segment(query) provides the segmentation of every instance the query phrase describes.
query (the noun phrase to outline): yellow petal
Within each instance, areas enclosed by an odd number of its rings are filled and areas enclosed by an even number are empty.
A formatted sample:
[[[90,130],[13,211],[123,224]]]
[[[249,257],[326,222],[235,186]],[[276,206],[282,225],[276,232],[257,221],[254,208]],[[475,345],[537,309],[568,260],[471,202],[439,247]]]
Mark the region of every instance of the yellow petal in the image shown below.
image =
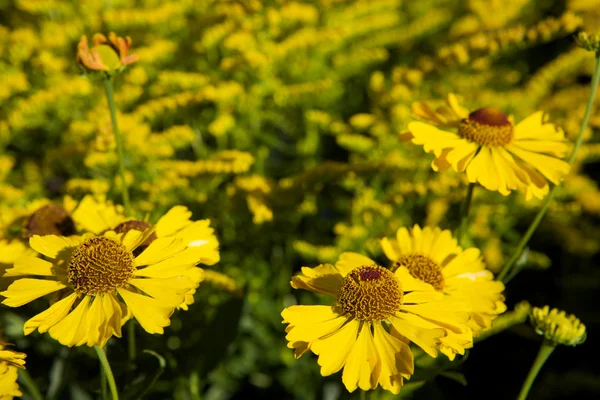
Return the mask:
[[[188,225],[180,231],[175,234],[176,237],[181,238],[188,247],[197,247],[202,249],[202,252],[200,253],[199,262],[208,265],[213,265],[220,261],[219,248],[219,244],[213,230],[210,226],[210,220],[199,220]]]
[[[82,199],[77,208],[72,214],[73,218],[78,226],[81,230],[91,232],[97,235],[101,234],[106,231],[113,229],[126,220],[120,209],[111,203],[97,202],[92,196],[88,195]]]
[[[499,188],[499,180],[497,172],[494,166],[491,154],[491,149],[487,146],[482,146],[479,152],[468,165],[466,169],[466,173],[469,181],[473,183],[478,182],[487,189],[493,191],[497,191]]]
[[[400,250],[401,254],[408,254],[412,252],[413,246],[412,242],[412,238],[407,228],[403,227],[397,230],[396,237],[397,243]]]
[[[13,268],[7,269],[3,277],[8,277],[32,275],[45,276],[54,276],[52,263],[48,262],[36,257],[28,256],[24,256],[16,260]]]
[[[40,333],[43,333],[62,320],[68,314],[77,298],[77,293],[72,293],[72,294],[57,302],[50,306],[49,308],[26,321],[24,325],[24,334],[28,335],[36,329],[38,329]]]
[[[401,256],[401,252],[396,240],[390,240],[386,238],[382,238],[380,242],[383,251],[386,256],[393,262],[397,261]]]
[[[129,290],[118,288],[118,292],[121,296],[134,317],[146,331],[152,334],[158,333],[163,334],[165,330],[163,328],[170,325],[170,317],[175,307],[165,306],[158,301],[150,297],[128,291]]]
[[[540,111],[531,115],[514,126],[514,135],[515,141],[529,139],[540,139],[545,140],[560,141],[564,140],[564,132],[552,124],[543,122],[544,118],[544,113]]]
[[[56,324],[49,328],[48,332],[52,338],[53,338],[63,345],[71,347],[82,341],[83,339],[87,339],[88,333],[86,330],[87,326],[88,310],[91,296],[84,296],[79,304],[66,317]]]
[[[31,247],[36,251],[50,258],[56,258],[61,251],[67,248],[77,246],[82,240],[74,237],[70,238],[53,235],[40,236],[38,235],[33,235],[29,241]]]
[[[196,287],[196,284],[186,277],[182,276],[168,279],[133,279],[129,281],[130,284],[140,289],[148,295],[159,301],[162,305],[175,308],[181,304],[184,300],[184,295],[191,289]]]
[[[155,264],[168,259],[178,252],[185,249],[185,245],[181,239],[170,237],[163,238],[159,237],[150,244],[141,254],[136,257],[135,261],[137,266],[141,266]]]
[[[318,359],[318,363],[321,367],[321,376],[327,376],[337,372],[343,367],[347,359],[348,355],[356,341],[360,324],[357,320],[351,320],[338,330],[326,337],[315,341],[312,346],[312,350],[315,354],[319,355]]]
[[[184,271],[193,267],[198,261],[201,250],[197,248],[187,248],[176,253],[172,253],[170,257],[153,265],[143,268],[138,268],[133,275],[140,277],[169,278],[180,275]],[[136,258],[136,265],[138,260],[145,252]]]
[[[295,349],[296,358],[300,357],[304,352],[311,348],[314,341],[333,333],[337,331],[347,321],[347,317],[339,315],[331,306],[292,306],[284,309],[282,313],[283,323],[288,323],[286,339],[288,340],[288,347]],[[307,343],[301,347],[295,345],[299,342]]]
[[[291,286],[296,289],[303,289],[333,296],[337,296],[340,287],[343,279],[337,269],[332,264],[323,264],[314,268],[302,267],[301,269],[301,273],[293,277],[291,282]]]
[[[363,266],[367,266],[371,265],[376,264],[376,262],[367,257],[357,253],[351,252],[345,252],[340,255],[338,260],[335,265],[335,266],[342,276],[345,276],[349,273],[356,268]]]
[[[47,294],[52,293],[66,287],[63,283],[55,281],[27,278],[23,278],[17,280],[10,285],[6,291],[0,293],[7,298],[1,303],[11,307],[19,307]]]
[[[156,233],[159,238],[172,235],[185,227],[191,223],[189,220],[192,214],[185,206],[175,206],[168,211],[165,215],[160,218],[156,225]]]
[[[106,331],[107,339],[112,336],[121,337],[122,335],[122,326],[131,316],[127,311],[126,306],[117,299],[116,295],[112,294],[106,294],[101,296],[103,309],[106,316]]]
[[[436,236],[432,244],[430,249],[426,255],[438,264],[442,264],[450,255],[453,255],[461,251],[461,248],[458,244],[456,239],[452,235],[451,231],[447,230],[442,231],[438,229],[436,232]]]
[[[481,254],[478,248],[468,248],[463,251],[458,253],[447,265],[442,268],[442,272],[445,279],[449,278],[456,275],[468,272],[474,272],[483,270],[484,266],[481,260]]]
[[[393,336],[387,332],[380,323],[374,323],[374,343],[381,361],[381,371],[379,379],[379,383],[381,387],[397,395],[403,385],[403,378],[408,378],[414,373],[414,361],[412,353],[409,346],[396,337]]]
[[[357,339],[349,354],[343,371],[342,380],[346,388],[349,392],[353,392],[358,387],[364,391],[376,388],[381,370],[381,364],[378,353],[375,347],[369,324],[364,322]]]
[[[399,282],[401,288],[403,292],[418,291],[436,291],[431,285],[420,280],[414,278],[410,273],[406,267],[400,266],[394,273]]]
[[[570,168],[569,164],[562,160],[551,156],[536,153],[522,149],[514,145],[507,146],[507,150],[534,167],[553,183],[557,184],[562,177],[568,174]]]
[[[423,145],[424,150],[428,153],[434,153],[438,158],[441,154],[443,149],[450,148],[454,148],[467,141],[454,133],[441,130],[435,127],[422,122],[410,122],[407,129],[412,133],[413,137],[412,142],[418,145]]]
[[[423,349],[426,353],[432,357],[437,357],[437,348],[440,343],[440,338],[444,337],[446,334],[445,330],[441,328],[431,329],[426,329],[414,324],[414,319],[419,317],[406,313],[397,313],[396,315],[391,317],[390,321],[395,329],[401,334]]]

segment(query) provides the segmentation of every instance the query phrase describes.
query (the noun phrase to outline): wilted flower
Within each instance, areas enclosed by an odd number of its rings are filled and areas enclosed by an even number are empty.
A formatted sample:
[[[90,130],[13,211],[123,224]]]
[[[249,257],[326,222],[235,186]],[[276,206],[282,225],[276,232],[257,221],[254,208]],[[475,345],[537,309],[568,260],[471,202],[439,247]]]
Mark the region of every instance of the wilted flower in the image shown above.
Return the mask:
[[[138,57],[132,54],[128,54],[132,41],[129,37],[123,38],[118,36],[112,31],[107,38],[104,34],[96,33],[93,37],[93,46],[90,50],[88,46],[88,40],[86,36],[82,36],[78,45],[77,57],[77,61],[90,71],[104,71],[109,73],[113,73],[125,66],[133,63],[137,61]]]
[[[555,308],[550,309],[548,305],[542,308],[534,307],[530,315],[531,322],[536,332],[555,344],[560,344],[570,346],[575,346],[584,342],[586,338],[586,328],[584,324],[572,314],[566,315],[565,311],[559,310]]]

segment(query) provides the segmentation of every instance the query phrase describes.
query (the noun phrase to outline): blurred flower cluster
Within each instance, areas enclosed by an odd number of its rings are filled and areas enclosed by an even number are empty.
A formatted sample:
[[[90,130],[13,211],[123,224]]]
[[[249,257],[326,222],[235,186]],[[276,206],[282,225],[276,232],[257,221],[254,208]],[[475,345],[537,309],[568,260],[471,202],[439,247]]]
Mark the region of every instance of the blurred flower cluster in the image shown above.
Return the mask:
[[[352,251],[381,268],[405,260],[397,245],[381,243],[406,227],[448,232],[459,224],[459,210],[469,182],[480,182],[472,201],[467,233],[448,255],[459,257],[463,249],[479,248],[471,262],[496,274],[507,261],[552,183],[562,182],[537,235],[519,261],[521,268],[539,272],[557,267],[558,258],[579,257],[578,282],[589,275],[589,260],[600,252],[600,192],[598,180],[600,114],[596,105],[573,166],[557,160],[551,172],[503,179],[471,178],[466,165],[432,169],[444,149],[419,138],[414,126],[454,132],[471,111],[486,108],[503,110],[503,123],[523,127],[533,114],[538,127],[555,131],[554,156],[564,159],[577,135],[588,97],[593,58],[573,41],[577,31],[597,29],[600,0],[567,0],[563,7],[531,0],[436,0],[192,1],[118,0],[109,2],[45,0],[0,1],[0,277],[1,300],[11,306],[29,303],[8,288],[30,272],[22,262],[45,254],[37,298],[47,294],[52,283],[59,292],[50,305],[99,307],[86,283],[71,276],[69,293],[55,275],[61,251],[91,243],[87,236],[56,246],[34,235],[91,235],[122,245],[142,272],[160,263],[157,245],[146,259],[133,252],[149,238],[152,225],[160,242],[180,230],[159,227],[194,221],[200,235],[186,241],[201,240],[210,250],[192,261],[205,264],[186,288],[179,287],[161,316],[149,316],[125,287],[139,280],[129,273],[118,288],[132,299],[129,306],[117,301],[110,305],[128,318],[136,318],[144,330],[165,336],[147,335],[138,327],[138,346],[153,365],[157,353],[166,366],[153,390],[156,398],[184,399],[208,389],[219,400],[245,390],[297,398],[320,398],[329,385],[342,389],[340,379],[321,380],[318,365],[308,356],[296,361],[286,346],[280,314],[285,307],[332,302],[319,294],[293,291],[289,280],[306,264],[336,265]],[[67,345],[106,344],[134,393],[143,391],[126,360],[126,345],[108,340],[120,335],[121,321],[108,323],[102,337],[72,336],[37,317],[52,307],[39,299],[19,309],[0,308],[0,331],[28,357],[27,366],[45,372],[36,380],[59,399],[74,393],[92,393],[101,382],[85,380],[90,370],[97,376],[97,364],[86,347],[66,350],[50,336]],[[107,101],[99,78],[118,72],[114,89],[132,212],[128,217],[120,206],[119,156]],[[447,362],[470,347],[479,330],[490,327],[492,317],[506,310],[500,288],[484,311],[469,309],[470,316],[482,314],[478,326],[461,325],[454,330],[470,339],[441,348]],[[413,376],[414,387],[449,367],[424,363],[421,349],[414,352],[414,366],[435,371],[426,377]],[[128,238],[116,228],[130,219],[146,223]],[[350,387],[375,388],[378,384],[355,382]],[[397,393],[399,385],[385,381],[381,386]],[[398,264],[383,274],[400,274]],[[505,302],[511,310],[522,297]],[[409,346],[399,338],[396,348]],[[406,369],[399,380],[413,375]]]

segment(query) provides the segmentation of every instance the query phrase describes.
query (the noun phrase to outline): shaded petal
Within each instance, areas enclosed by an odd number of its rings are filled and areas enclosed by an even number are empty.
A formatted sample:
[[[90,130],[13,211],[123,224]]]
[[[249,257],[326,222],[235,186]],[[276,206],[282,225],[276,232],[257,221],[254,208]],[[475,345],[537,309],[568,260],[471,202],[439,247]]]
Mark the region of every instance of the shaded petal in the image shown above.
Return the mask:
[[[71,347],[79,343],[88,337],[87,327],[89,314],[89,304],[92,296],[84,296],[79,304],[63,319],[53,326],[49,328],[48,332],[52,338],[53,338],[63,345]]]
[[[168,237],[162,238],[160,237],[155,240],[139,255],[135,258],[136,265],[139,266],[155,264],[168,259],[178,252],[184,250],[185,246],[182,240],[178,238]]]
[[[337,296],[343,280],[342,276],[334,266],[330,264],[323,264],[314,268],[302,267],[301,269],[301,273],[293,277],[291,282],[291,286],[296,289],[303,289],[333,296]]]
[[[387,238],[383,238],[380,242],[383,251],[390,261],[395,262],[401,257],[401,252],[396,240],[388,240]]]
[[[109,202],[97,202],[92,196],[88,195],[82,199],[77,208],[72,214],[74,220],[81,230],[91,232],[97,235],[101,234],[106,231],[113,229],[126,220],[124,215],[120,206],[115,206]]]
[[[497,191],[500,187],[498,174],[495,167],[491,154],[491,149],[487,146],[482,146],[480,150],[466,168],[466,173],[469,181],[473,183],[478,182],[487,189],[493,191]]]
[[[405,266],[398,267],[394,273],[400,284],[400,287],[404,293],[405,292],[416,291],[435,292],[435,290],[432,285],[431,285],[413,277]]]
[[[554,157],[525,150],[511,144],[506,147],[508,151],[509,151],[524,161],[532,165],[547,178],[556,185],[562,177],[569,173],[570,167],[568,163],[560,159]]]
[[[408,124],[408,129],[413,135],[412,143],[419,145],[423,145],[424,150],[428,153],[434,153],[437,158],[441,156],[443,149],[450,148],[454,148],[461,145],[466,140],[454,133],[441,130],[431,125],[421,122],[412,122]]]
[[[425,329],[413,323],[414,318],[420,318],[406,313],[398,313],[394,316],[390,317],[390,321],[395,329],[401,334],[423,349],[426,353],[433,357],[437,357],[437,348],[440,343],[440,338],[444,337],[446,334],[445,330],[441,328],[433,329]]]
[[[195,288],[197,285],[187,278],[182,276],[168,279],[131,279],[128,283],[142,290],[143,292],[159,301],[159,302],[165,306],[174,308],[180,305],[184,300],[184,295],[191,289]]]
[[[53,235],[40,236],[38,235],[33,235],[29,241],[30,245],[35,251],[53,259],[65,248],[77,246],[81,242],[81,238],[73,237],[64,237]]]
[[[514,128],[514,136],[515,140],[534,139],[538,139],[558,141],[564,141],[564,132],[552,124],[543,122],[544,118],[544,112],[538,111],[518,123]]]
[[[408,345],[396,337],[386,331],[380,323],[374,323],[374,343],[381,361],[381,371],[379,379],[379,383],[383,389],[387,390],[395,394],[399,393],[400,389],[403,385],[403,378],[409,378],[414,372],[414,360],[413,355]]]
[[[134,273],[135,276],[140,276],[160,278],[166,278],[180,275],[188,269],[193,267],[198,261],[201,250],[198,248],[186,248],[185,250],[172,254],[171,257],[157,263],[144,268],[138,268]],[[135,259],[137,264],[138,259],[143,253]]]

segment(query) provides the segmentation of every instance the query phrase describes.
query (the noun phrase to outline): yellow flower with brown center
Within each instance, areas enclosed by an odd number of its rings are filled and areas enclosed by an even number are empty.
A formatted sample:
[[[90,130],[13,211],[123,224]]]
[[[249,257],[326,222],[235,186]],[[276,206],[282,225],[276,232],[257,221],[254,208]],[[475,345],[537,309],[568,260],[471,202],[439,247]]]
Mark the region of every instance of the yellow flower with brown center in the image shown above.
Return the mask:
[[[553,124],[547,123],[543,112],[537,112],[515,125],[502,111],[487,107],[470,112],[459,105],[455,96],[449,94],[446,106],[435,111],[420,102],[413,106],[413,113],[419,118],[428,122],[411,122],[408,126],[409,133],[402,134],[404,139],[410,138],[414,144],[422,145],[425,151],[436,155],[431,167],[436,171],[451,168],[459,172],[465,172],[469,181],[473,183],[477,182],[487,189],[507,195],[513,190],[524,189],[528,200],[533,197],[542,198],[549,192],[548,180],[555,184],[570,171],[569,164],[562,160],[569,148],[564,136],[564,132]],[[445,130],[449,128],[455,131]]]
[[[542,308],[534,307],[531,312],[530,317],[531,322],[536,332],[555,344],[560,344],[570,346],[575,346],[584,342],[586,338],[586,326],[577,318],[571,314],[567,315],[564,311],[554,308],[550,309],[548,305]]]
[[[76,223],[82,230],[99,235],[111,229],[118,233],[124,233],[132,229],[143,230],[153,227],[153,233],[134,251],[134,255],[138,254],[158,238],[180,238],[185,246],[198,249],[200,256],[198,262],[207,265],[213,265],[220,261],[219,244],[208,219],[194,221],[190,220],[192,214],[185,206],[174,206],[152,226],[149,222],[128,218],[124,216],[122,207],[116,206],[109,202],[96,201],[92,196],[85,196],[73,213]],[[187,277],[199,284],[204,276],[204,271],[198,267],[187,270]],[[187,310],[189,305],[194,302],[195,286],[186,294],[184,302],[180,305],[181,309]]]
[[[391,271],[404,267],[412,277],[419,280],[455,303],[460,305],[460,309],[468,312],[471,317],[467,324],[475,335],[482,330],[490,328],[494,318],[506,310],[502,293],[505,287],[501,282],[495,281],[492,273],[485,268],[479,249],[474,248],[462,249],[449,230],[426,227],[422,229],[416,224],[410,231],[403,227],[398,230],[395,239],[381,239],[381,247],[392,263]],[[440,341],[442,341],[441,351],[451,359],[457,354],[463,354],[466,347],[462,343],[466,334],[452,332]]]
[[[465,324],[469,317],[468,313],[457,311],[452,301],[443,301],[444,295],[426,284],[412,277],[406,268],[399,268],[394,272],[380,266],[369,258],[355,253],[343,253],[335,265],[325,264],[313,268],[303,267],[300,274],[292,278],[291,286],[297,289],[304,289],[332,296],[335,300],[334,306],[318,305],[298,305],[289,307],[282,311],[283,322],[289,324],[286,328],[288,344],[297,358],[310,350],[317,355],[322,375],[326,376],[337,372],[343,368],[342,380],[348,391],[375,389],[378,385],[394,393],[399,393],[405,379],[410,377],[414,370],[414,359],[408,344],[412,341],[432,357],[436,357],[440,340],[451,332],[465,332],[470,330]]]
[[[25,368],[25,362],[26,354],[7,349],[7,344],[0,339],[0,400],[10,400],[14,397],[18,397],[22,396],[22,392],[19,390],[19,386],[17,382],[18,374],[18,368]]]
[[[86,36],[82,36],[78,45],[77,60],[82,66],[91,71],[104,71],[109,73],[113,73],[118,71],[122,68],[137,61],[138,57],[132,54],[128,54],[132,41],[129,37],[123,38],[118,36],[112,31],[107,38],[104,34],[97,33],[92,37],[93,46],[90,50]]]
[[[35,235],[30,238],[30,246],[48,259],[25,256],[18,259],[12,268],[7,270],[4,276],[19,278],[0,294],[6,298],[2,303],[11,307],[19,307],[45,295],[56,293],[49,308],[25,322],[24,331],[26,335],[37,329],[41,333],[46,332],[65,346],[96,345],[103,346],[111,336],[121,337],[121,326],[133,316],[148,333],[163,333],[163,328],[169,325],[172,312],[183,302],[187,293],[198,285],[197,281],[189,278],[189,272],[202,257],[202,249],[186,246],[180,238],[171,237],[157,238],[140,255],[134,256],[134,250],[148,239],[153,229],[148,229],[143,232],[134,230],[119,234],[110,230],[102,236],[65,237],[53,235],[41,236]]]

